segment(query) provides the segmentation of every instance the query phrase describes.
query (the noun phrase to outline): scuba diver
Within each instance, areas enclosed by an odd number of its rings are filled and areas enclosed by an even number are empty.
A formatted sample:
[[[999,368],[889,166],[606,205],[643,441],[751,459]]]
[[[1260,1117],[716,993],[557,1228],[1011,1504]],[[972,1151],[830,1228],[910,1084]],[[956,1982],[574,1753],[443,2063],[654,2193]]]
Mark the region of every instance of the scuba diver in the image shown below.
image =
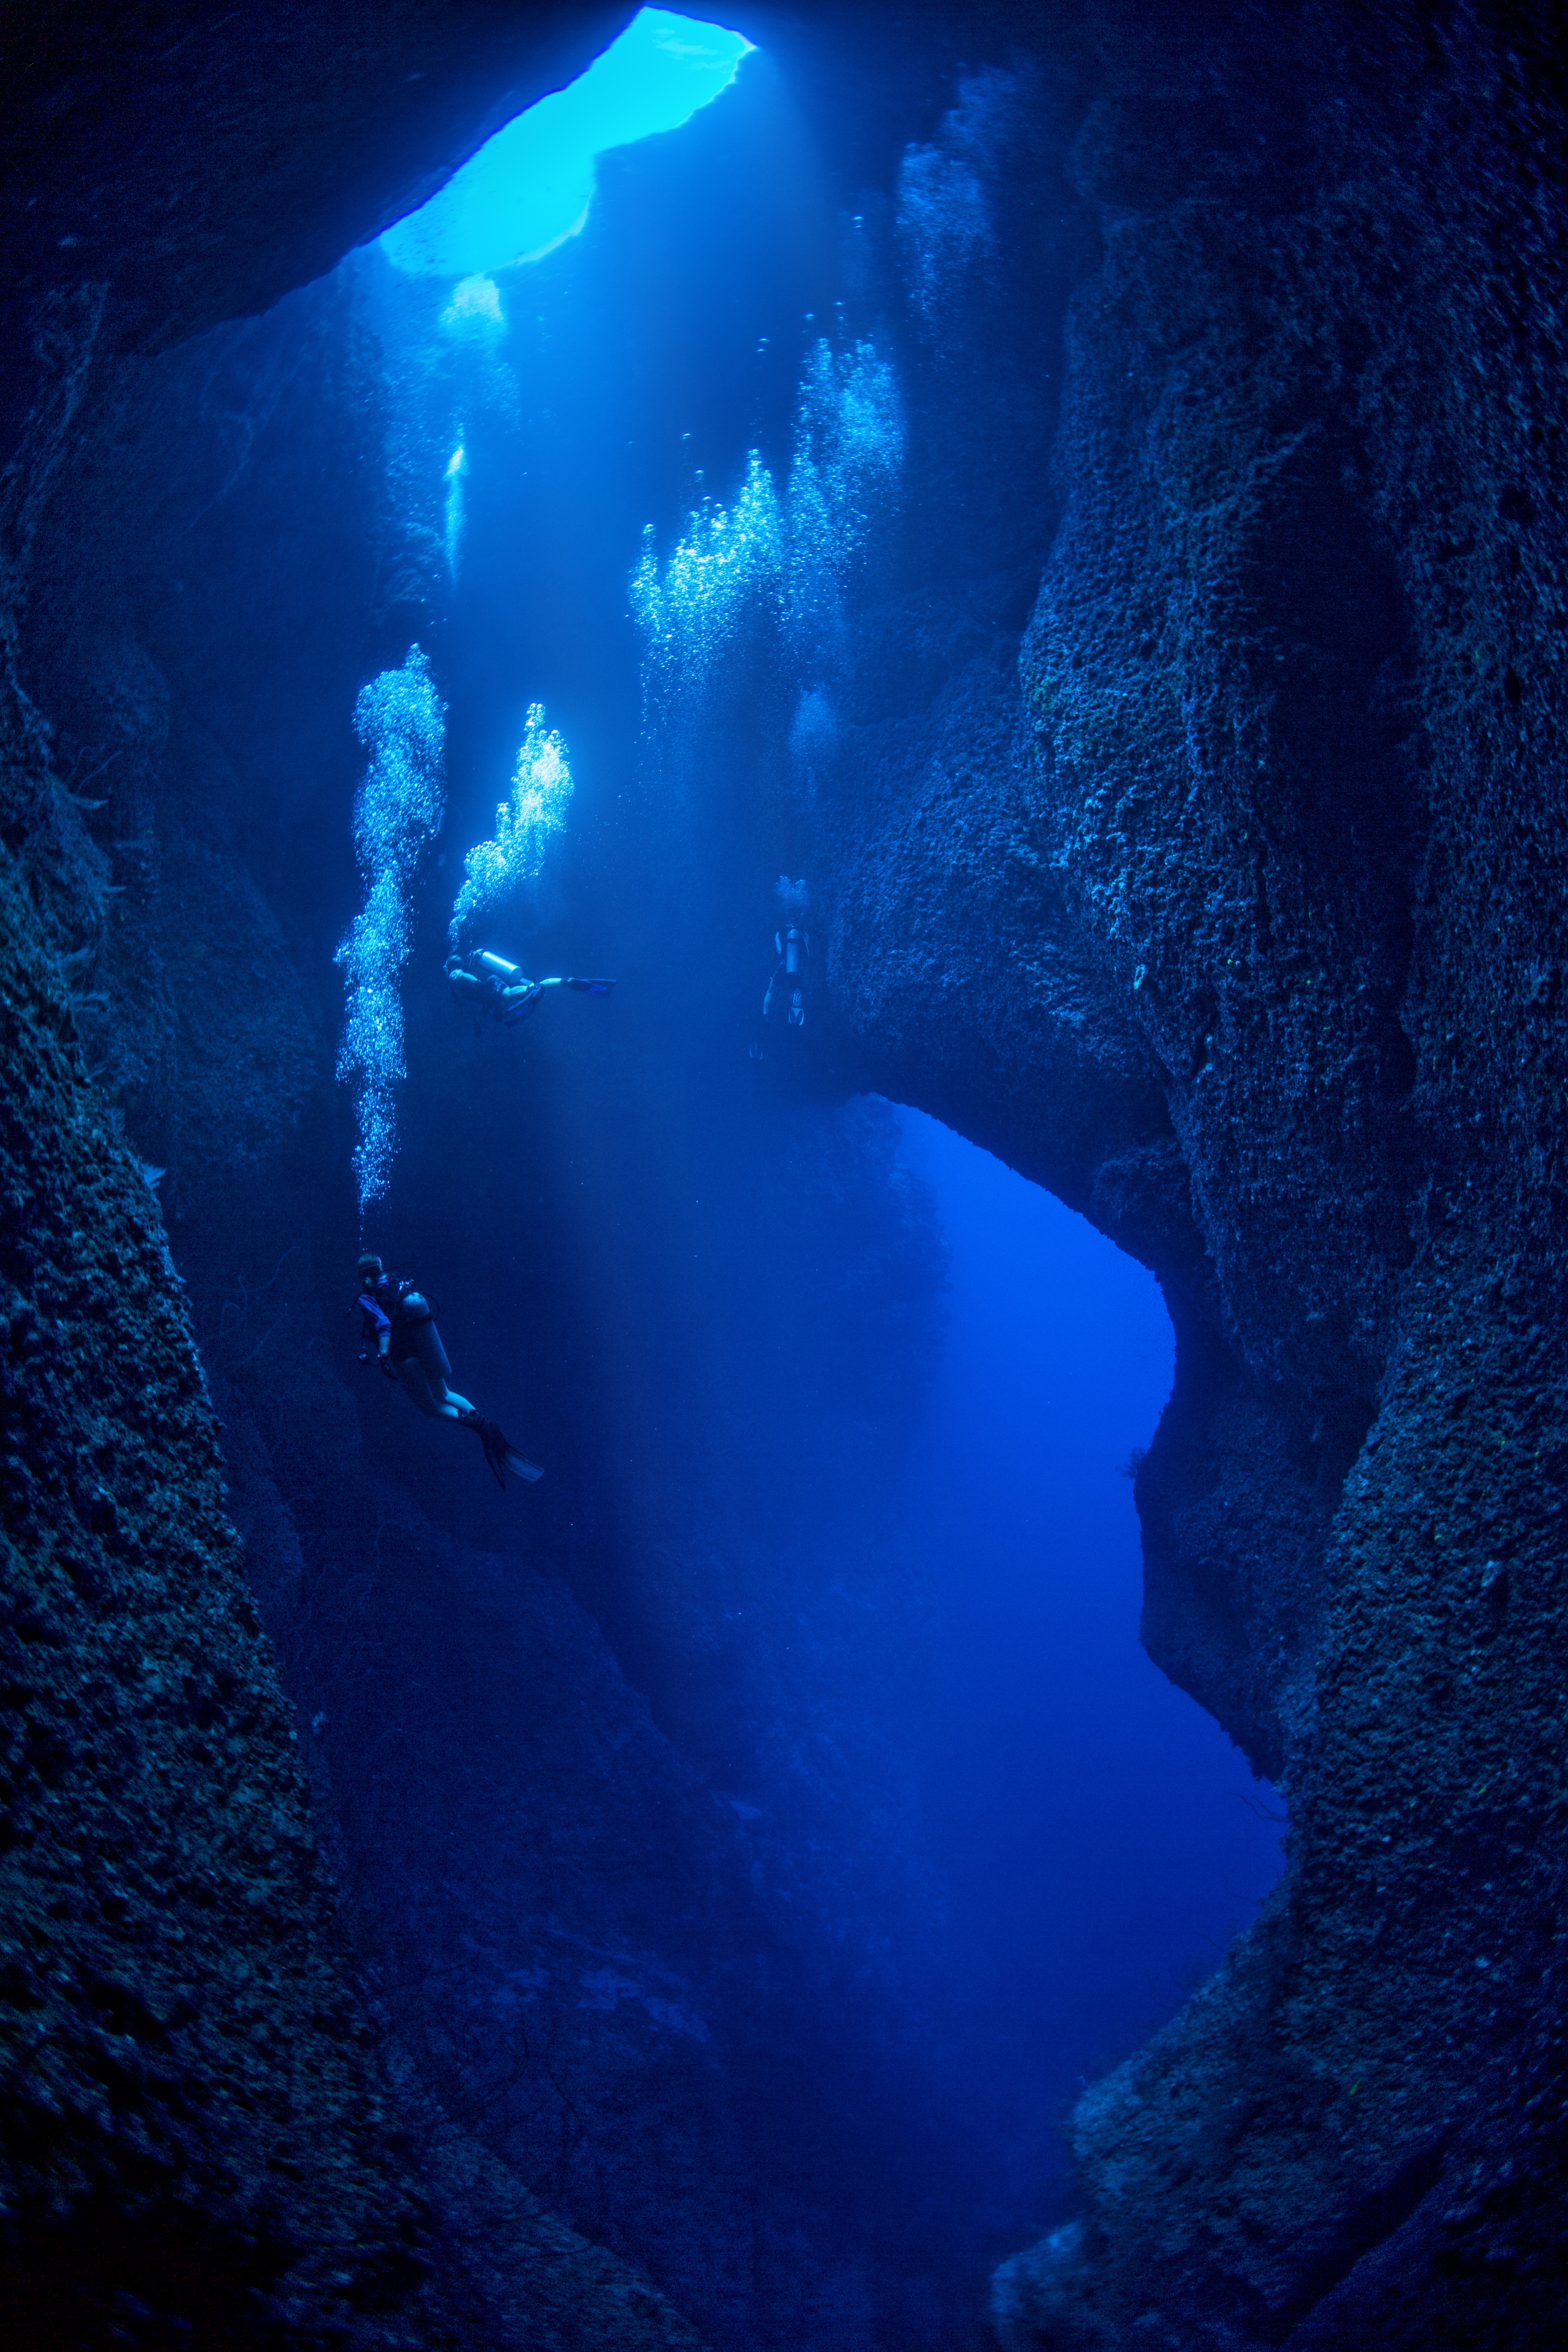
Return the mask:
[[[616,984],[612,979],[553,976],[533,981],[516,965],[488,950],[465,954],[455,950],[447,958],[444,971],[458,1006],[471,1008],[476,1019],[482,1014],[511,1028],[532,1014],[547,990],[564,988],[591,995],[607,995]]]
[[[806,1016],[806,980],[810,953],[810,935],[790,919],[784,929],[775,934],[775,948],[779,960],[767,988],[762,1008],[763,1021],[771,1024],[782,1013],[789,1027],[803,1028]],[[789,918],[808,912],[808,888],[805,880],[794,881],[781,875],[777,887],[780,910]]]
[[[486,1460],[498,1485],[505,1488],[507,1471],[531,1482],[539,1479],[542,1470],[517,1452],[497,1425],[449,1385],[452,1370],[436,1327],[434,1307],[408,1280],[395,1280],[386,1273],[380,1256],[367,1253],[358,1259],[359,1295],[356,1302],[361,1315],[361,1362],[374,1363],[385,1377],[401,1386],[415,1407],[429,1417],[450,1420],[473,1429],[480,1440]]]

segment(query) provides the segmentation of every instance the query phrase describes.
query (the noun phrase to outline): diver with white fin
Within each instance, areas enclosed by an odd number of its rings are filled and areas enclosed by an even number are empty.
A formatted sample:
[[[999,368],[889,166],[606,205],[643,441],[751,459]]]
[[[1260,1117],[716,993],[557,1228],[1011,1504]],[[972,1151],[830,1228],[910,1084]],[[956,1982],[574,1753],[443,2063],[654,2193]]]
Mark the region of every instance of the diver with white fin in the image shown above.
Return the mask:
[[[446,960],[444,971],[458,1006],[475,1013],[476,1034],[478,1018],[487,1017],[508,1028],[529,1017],[549,990],[564,989],[590,995],[608,995],[615,986],[614,979],[559,976],[531,979],[516,964],[486,950],[466,953],[455,950]]]
[[[436,1326],[434,1306],[408,1280],[391,1277],[379,1256],[368,1252],[358,1259],[359,1295],[356,1303],[361,1314],[361,1361],[374,1364],[387,1379],[401,1386],[412,1403],[427,1417],[444,1419],[473,1429],[479,1437],[486,1463],[499,1486],[505,1488],[507,1473],[535,1482],[544,1475],[539,1466],[520,1454],[497,1426],[450,1386],[451,1368]]]

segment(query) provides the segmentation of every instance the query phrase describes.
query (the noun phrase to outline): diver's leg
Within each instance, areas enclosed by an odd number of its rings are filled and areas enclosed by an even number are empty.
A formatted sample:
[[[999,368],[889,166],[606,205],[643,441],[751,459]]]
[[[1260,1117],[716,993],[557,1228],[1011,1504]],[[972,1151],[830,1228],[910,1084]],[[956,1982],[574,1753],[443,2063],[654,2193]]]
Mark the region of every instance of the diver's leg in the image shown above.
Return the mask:
[[[450,1387],[451,1367],[434,1319],[420,1325],[413,1336],[420,1369],[432,1399],[430,1409],[437,1417],[459,1419],[475,1412],[471,1402]]]
[[[396,1366],[399,1380],[411,1402],[424,1415],[434,1418],[444,1417],[442,1406],[433,1391],[423,1366],[415,1358],[402,1359]]]
[[[542,1475],[540,1469],[516,1451],[495,1423],[481,1415],[469,1401],[449,1386],[452,1370],[433,1319],[418,1327],[412,1336],[418,1357],[417,1368],[422,1385],[432,1401],[427,1410],[473,1428],[479,1437],[487,1465],[499,1486],[505,1486],[507,1471],[532,1481]]]

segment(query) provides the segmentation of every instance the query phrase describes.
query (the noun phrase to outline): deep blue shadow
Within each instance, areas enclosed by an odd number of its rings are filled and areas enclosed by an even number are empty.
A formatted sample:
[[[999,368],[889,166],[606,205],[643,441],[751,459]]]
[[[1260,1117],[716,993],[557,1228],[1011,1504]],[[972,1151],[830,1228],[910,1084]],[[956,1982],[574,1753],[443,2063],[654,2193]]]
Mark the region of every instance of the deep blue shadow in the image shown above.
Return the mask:
[[[1151,1663],[1137,1640],[1142,1567],[1127,1457],[1150,1436],[1171,1384],[1173,1335],[1154,1279],[1061,1203],[934,1120],[906,1108],[900,1119],[907,1161],[936,1191],[952,1256],[947,1346],[914,1474],[930,1548],[943,1675],[933,1693],[926,1767],[936,1843],[952,1888],[952,1958],[972,1993],[970,2062],[988,2085],[997,2128],[1019,2161],[1054,2170],[1051,2137],[1082,2080],[1124,2053],[1217,1964],[1226,1941],[1250,1919],[1281,1865],[1279,1803],[1217,1725]]]

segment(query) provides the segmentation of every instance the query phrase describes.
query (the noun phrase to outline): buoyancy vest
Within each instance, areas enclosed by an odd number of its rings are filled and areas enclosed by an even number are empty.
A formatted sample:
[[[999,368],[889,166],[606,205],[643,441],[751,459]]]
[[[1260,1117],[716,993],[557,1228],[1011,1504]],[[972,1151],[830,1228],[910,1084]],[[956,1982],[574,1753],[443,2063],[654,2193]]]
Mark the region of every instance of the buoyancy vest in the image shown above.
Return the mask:
[[[361,1336],[366,1344],[374,1341],[379,1349],[382,1332],[391,1333],[386,1353],[393,1364],[416,1353],[413,1328],[436,1319],[438,1304],[418,1289],[411,1278],[384,1277],[381,1283],[366,1286],[357,1300],[361,1312]]]

